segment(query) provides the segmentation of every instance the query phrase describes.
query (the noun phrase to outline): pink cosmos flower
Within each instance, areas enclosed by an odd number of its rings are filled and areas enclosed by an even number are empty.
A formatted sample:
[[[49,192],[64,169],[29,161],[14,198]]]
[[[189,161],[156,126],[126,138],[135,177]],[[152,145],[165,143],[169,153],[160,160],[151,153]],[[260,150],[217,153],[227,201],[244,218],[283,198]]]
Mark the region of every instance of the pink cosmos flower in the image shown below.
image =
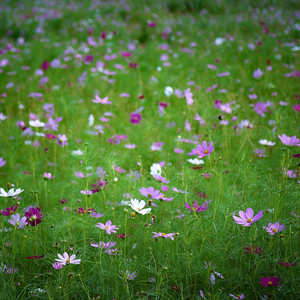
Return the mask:
[[[68,139],[65,134],[61,135],[62,134],[58,134],[57,138],[57,142],[61,147],[65,147],[63,146],[68,145],[67,139],[68,141]]]
[[[280,278],[276,277],[272,277],[272,278],[268,276],[264,277],[266,278],[261,278],[259,283],[264,287],[273,286],[277,286],[281,284],[279,284]]]
[[[95,95],[95,99],[91,100],[95,103],[107,104],[106,105],[113,103],[110,101],[108,101],[108,97],[104,97],[102,100],[98,95]]]
[[[296,112],[300,112],[300,104],[297,104],[294,106],[293,107]]]
[[[162,183],[165,183],[167,184],[171,181],[167,181],[165,177],[163,177],[160,175],[154,175],[153,178]]]
[[[259,78],[263,75],[263,71],[260,69],[258,69],[253,72],[253,77],[255,78]]]
[[[56,263],[52,264],[53,268],[57,270],[62,269],[63,266],[64,265],[58,262],[54,262]]]
[[[198,155],[198,158],[203,158],[204,156],[208,156],[213,150],[214,149],[213,142],[210,142],[209,146],[208,146],[206,141],[204,141],[203,140],[202,145],[197,145],[197,148],[192,150],[192,152],[187,155]]]
[[[106,232],[107,234],[116,233],[116,230],[120,229],[119,228],[115,226],[117,225],[112,225],[112,223],[109,219],[105,224],[101,223],[96,224],[95,226],[101,229],[106,230]]]
[[[164,238],[171,238],[171,240],[174,240],[174,237],[173,236],[177,234],[175,233],[168,233],[168,234],[160,232],[159,233],[153,232],[151,232],[155,235],[151,238],[161,237]]]
[[[58,262],[63,265],[72,264],[80,264],[81,260],[82,259],[75,259],[76,255],[74,254],[69,257],[69,255],[66,251],[65,253],[64,251],[63,256],[60,254],[58,254],[59,259],[54,259]]]
[[[297,176],[297,170],[286,170],[285,168],[283,169],[282,170],[287,177],[292,178],[296,178]]]
[[[0,167],[4,167],[6,163],[6,162],[1,156],[0,158]]]
[[[282,142],[284,144],[288,146],[299,146],[300,148],[300,139],[299,139],[295,136],[289,137],[284,134],[281,135],[283,136],[278,136]]]
[[[56,176],[52,176],[52,174],[50,173],[44,173],[43,177],[45,181],[46,180],[49,180],[54,178]]]
[[[23,217],[21,218],[19,213],[18,213],[14,215],[11,215],[11,219],[8,220],[8,222],[19,229],[23,229],[25,225],[26,227],[28,224],[26,220],[26,217]]]
[[[271,235],[274,235],[279,232],[284,230],[285,228],[286,230],[285,224],[280,225],[279,222],[275,222],[274,224],[270,223],[269,222],[268,227],[264,226],[263,228],[267,230],[266,231]]]
[[[252,208],[248,208],[247,207],[246,212],[240,211],[239,212],[240,217],[234,216],[233,217],[236,223],[245,226],[251,226],[251,224],[257,221],[261,218],[263,217],[263,212],[262,210],[258,212],[258,214],[253,217],[254,213]]]
[[[184,91],[184,96],[185,94],[186,100],[188,105],[192,105],[194,101],[192,98],[193,94],[190,92],[190,88],[188,88],[188,89]]]
[[[164,196],[163,195],[159,190],[156,190],[152,187],[147,188],[143,187],[142,189],[139,189],[140,193],[144,196],[147,197],[151,197],[153,199],[158,199]]]

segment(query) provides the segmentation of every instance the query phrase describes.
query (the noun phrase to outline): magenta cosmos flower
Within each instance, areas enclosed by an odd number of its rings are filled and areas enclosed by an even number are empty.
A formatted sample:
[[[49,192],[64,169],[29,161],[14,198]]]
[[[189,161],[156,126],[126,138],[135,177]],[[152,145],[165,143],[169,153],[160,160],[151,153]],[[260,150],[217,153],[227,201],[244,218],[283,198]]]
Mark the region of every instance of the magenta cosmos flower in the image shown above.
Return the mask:
[[[151,238],[161,237],[164,238],[171,238],[171,240],[174,240],[174,237],[173,236],[177,234],[175,233],[168,233],[168,234],[160,232],[159,233],[153,232],[151,232],[155,235]]]
[[[198,158],[203,158],[204,156],[208,156],[213,150],[214,149],[213,142],[210,142],[210,143],[208,146],[206,141],[204,141],[203,140],[202,145],[197,145],[197,148],[192,150],[192,152],[187,155],[198,155]]]
[[[300,139],[299,139],[295,136],[289,137],[284,134],[281,135],[283,136],[278,136],[282,142],[284,144],[288,146],[299,146],[300,148]]]
[[[240,217],[234,216],[233,217],[236,223],[245,226],[251,226],[251,224],[259,220],[263,216],[263,212],[262,210],[258,212],[258,214],[253,217],[254,213],[252,208],[248,208],[247,207],[246,212],[240,211],[239,212]]]
[[[276,277],[269,278],[271,277],[267,276],[266,276],[266,278],[261,278],[259,283],[264,287],[271,286],[277,286],[281,284],[279,284],[280,278]]]
[[[193,206],[192,207],[187,203],[185,203],[185,207],[189,210],[195,211],[196,212],[201,212],[206,210],[210,207],[205,203],[204,203],[199,206],[198,205],[197,201],[195,201]]]
[[[119,228],[115,226],[117,225],[112,225],[112,223],[109,219],[105,224],[101,223],[96,224],[95,226],[100,228],[101,229],[106,230],[106,232],[107,234],[116,233],[116,230],[120,229]]]
[[[24,214],[27,219],[28,224],[35,226],[41,223],[41,220],[43,216],[43,214],[40,214],[40,208],[35,208],[31,207],[28,212],[27,210]]]
[[[69,257],[69,255],[66,251],[65,253],[64,251],[63,256],[60,254],[58,254],[59,259],[54,259],[58,262],[63,265],[70,264],[80,264],[81,260],[82,259],[75,259],[76,255],[74,254]]]
[[[270,223],[269,222],[268,227],[264,226],[263,228],[267,230],[266,231],[271,235],[274,235],[279,232],[284,230],[285,228],[286,230],[285,224],[280,225],[279,222],[275,222],[274,224]]]
[[[10,216],[11,215],[15,212],[16,212],[17,208],[18,208],[18,204],[14,205],[11,205],[11,207],[7,207],[6,209],[1,211],[2,214],[6,216]]]

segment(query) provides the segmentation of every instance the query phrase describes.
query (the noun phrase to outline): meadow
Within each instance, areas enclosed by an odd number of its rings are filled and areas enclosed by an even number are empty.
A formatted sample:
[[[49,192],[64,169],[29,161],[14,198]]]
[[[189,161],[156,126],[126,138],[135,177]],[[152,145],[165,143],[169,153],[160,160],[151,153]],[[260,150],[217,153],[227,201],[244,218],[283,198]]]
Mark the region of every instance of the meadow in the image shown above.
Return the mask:
[[[0,284],[0,299],[143,299],[147,300],[194,299],[260,299],[269,300],[299,299],[300,289],[299,265],[300,231],[299,186],[300,130],[300,63],[300,8],[296,1],[145,0],[85,1],[25,1],[5,0],[0,3]]]

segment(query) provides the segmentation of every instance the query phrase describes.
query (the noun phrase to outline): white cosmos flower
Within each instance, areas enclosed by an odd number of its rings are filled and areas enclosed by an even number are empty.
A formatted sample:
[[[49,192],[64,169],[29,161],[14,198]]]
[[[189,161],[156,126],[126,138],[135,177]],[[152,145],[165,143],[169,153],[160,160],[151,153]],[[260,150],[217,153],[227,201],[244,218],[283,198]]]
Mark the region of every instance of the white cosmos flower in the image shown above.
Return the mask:
[[[153,177],[156,176],[161,175],[161,168],[160,164],[153,164],[150,168],[150,173]]]
[[[140,200],[135,199],[131,199],[131,204],[128,205],[134,210],[140,214],[144,215],[150,213],[151,209],[152,208],[148,208],[142,209],[144,208],[146,204],[144,200],[138,201]]]
[[[33,127],[44,127],[45,125],[46,124],[38,120],[30,120],[29,122],[29,126],[30,125]]]
[[[25,190],[21,190],[19,187],[15,192],[14,189],[10,189],[8,193],[7,194],[3,188],[0,188],[0,196],[3,197],[13,197],[19,194]]]
[[[261,140],[263,139],[259,140],[259,143],[262,145],[270,146],[274,146],[275,145],[275,141],[274,143],[270,141],[268,141],[265,139]]]
[[[72,155],[78,155],[79,156],[84,154],[83,151],[79,150],[74,150],[73,152],[72,150]]]
[[[196,158],[192,159],[188,159],[187,161],[191,163],[192,164],[197,165],[204,164],[204,161],[202,160],[200,160]]]
[[[167,97],[171,96],[173,93],[173,88],[169,86],[165,87],[165,88],[164,92]]]
[[[89,126],[92,126],[94,123],[94,116],[91,114],[90,113],[89,120]]]

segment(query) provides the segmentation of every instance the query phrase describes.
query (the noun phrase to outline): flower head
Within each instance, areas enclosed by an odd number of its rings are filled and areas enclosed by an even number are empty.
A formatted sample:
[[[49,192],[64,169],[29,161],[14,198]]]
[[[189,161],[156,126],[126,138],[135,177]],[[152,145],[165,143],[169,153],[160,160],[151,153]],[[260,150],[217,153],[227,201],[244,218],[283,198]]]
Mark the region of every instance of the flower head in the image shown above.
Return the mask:
[[[153,199],[158,199],[164,196],[163,195],[159,190],[156,190],[152,187],[147,188],[143,187],[142,189],[139,189],[140,193],[144,196],[147,197],[151,197]]]
[[[283,136],[278,136],[282,143],[288,146],[299,146],[300,148],[300,139],[299,139],[295,136],[289,137],[284,134],[281,135]]]
[[[44,127],[45,125],[46,124],[38,120],[30,120],[29,123],[30,126],[35,127]]]
[[[153,177],[159,175],[161,175],[161,168],[160,164],[154,163],[156,164],[153,164],[150,168],[150,173]]]
[[[7,207],[6,209],[1,211],[2,214],[6,216],[10,216],[11,215],[17,210],[18,206],[18,204],[14,205],[11,205],[11,207]]]
[[[174,237],[173,236],[177,234],[175,233],[168,233],[168,234],[160,232],[159,233],[153,232],[151,232],[155,235],[151,238],[161,237],[164,238],[171,238],[171,240],[174,240]]]
[[[187,203],[185,203],[185,207],[189,210],[192,210],[196,212],[201,212],[207,210],[209,207],[207,203],[204,203],[199,206],[198,205],[197,201],[194,201],[194,205],[192,207]]]
[[[25,190],[21,190],[19,187],[15,192],[13,188],[9,190],[9,191],[7,194],[3,188],[0,188],[0,196],[3,197],[13,197],[19,194]]]
[[[245,299],[245,296],[243,294],[235,296],[233,294],[229,294],[229,296],[233,297],[235,299]]]
[[[268,141],[265,139],[260,139],[259,142],[261,145],[270,146],[274,146],[275,145],[275,141],[274,143],[270,141]]]
[[[64,251],[63,256],[60,254],[58,254],[59,259],[54,259],[58,262],[63,265],[72,264],[80,264],[81,260],[82,259],[75,259],[76,255],[74,254],[69,257],[69,255],[66,251],[65,253]]]
[[[274,224],[270,223],[269,222],[268,227],[264,226],[263,228],[267,230],[266,231],[271,235],[274,235],[279,232],[284,230],[285,228],[286,230],[285,224],[280,225],[279,222],[275,222]]]
[[[277,286],[281,284],[279,284],[280,278],[276,277],[272,277],[272,278],[268,276],[264,277],[266,278],[261,278],[259,283],[264,287],[271,286]]]
[[[131,199],[131,204],[128,205],[134,210],[140,214],[145,215],[145,214],[149,214],[151,210],[151,208],[145,208],[144,210],[145,205],[145,201],[143,200],[140,201],[136,199]]]
[[[213,150],[214,149],[213,142],[210,142],[210,143],[208,146],[206,141],[204,141],[203,140],[202,145],[197,145],[197,148],[192,150],[192,152],[187,155],[198,155],[198,158],[203,158],[204,156],[208,156]]]
[[[35,226],[41,223],[41,220],[43,216],[43,214],[40,214],[40,208],[35,208],[31,207],[28,212],[27,210],[24,214],[27,219],[28,224]]]
[[[56,176],[52,176],[52,174],[50,173],[44,173],[43,178],[45,180],[50,180],[54,178]]]
[[[64,265],[58,262],[54,262],[56,263],[52,264],[53,268],[57,270],[62,269],[63,266]]]
[[[253,217],[254,213],[252,208],[248,208],[247,207],[246,212],[240,211],[239,212],[240,217],[234,216],[233,217],[236,223],[245,226],[251,226],[251,224],[259,220],[263,216],[263,212],[262,210],[258,212],[258,214]]]
[[[117,225],[112,225],[112,223],[109,219],[105,224],[101,223],[96,224],[95,226],[100,228],[101,229],[106,230],[106,232],[107,234],[116,233],[116,230],[120,229],[119,228],[115,226]]]
[[[23,217],[21,218],[19,213],[18,213],[14,215],[11,215],[11,219],[8,220],[8,222],[19,229],[21,229],[28,225],[27,220],[26,222],[26,217]]]

